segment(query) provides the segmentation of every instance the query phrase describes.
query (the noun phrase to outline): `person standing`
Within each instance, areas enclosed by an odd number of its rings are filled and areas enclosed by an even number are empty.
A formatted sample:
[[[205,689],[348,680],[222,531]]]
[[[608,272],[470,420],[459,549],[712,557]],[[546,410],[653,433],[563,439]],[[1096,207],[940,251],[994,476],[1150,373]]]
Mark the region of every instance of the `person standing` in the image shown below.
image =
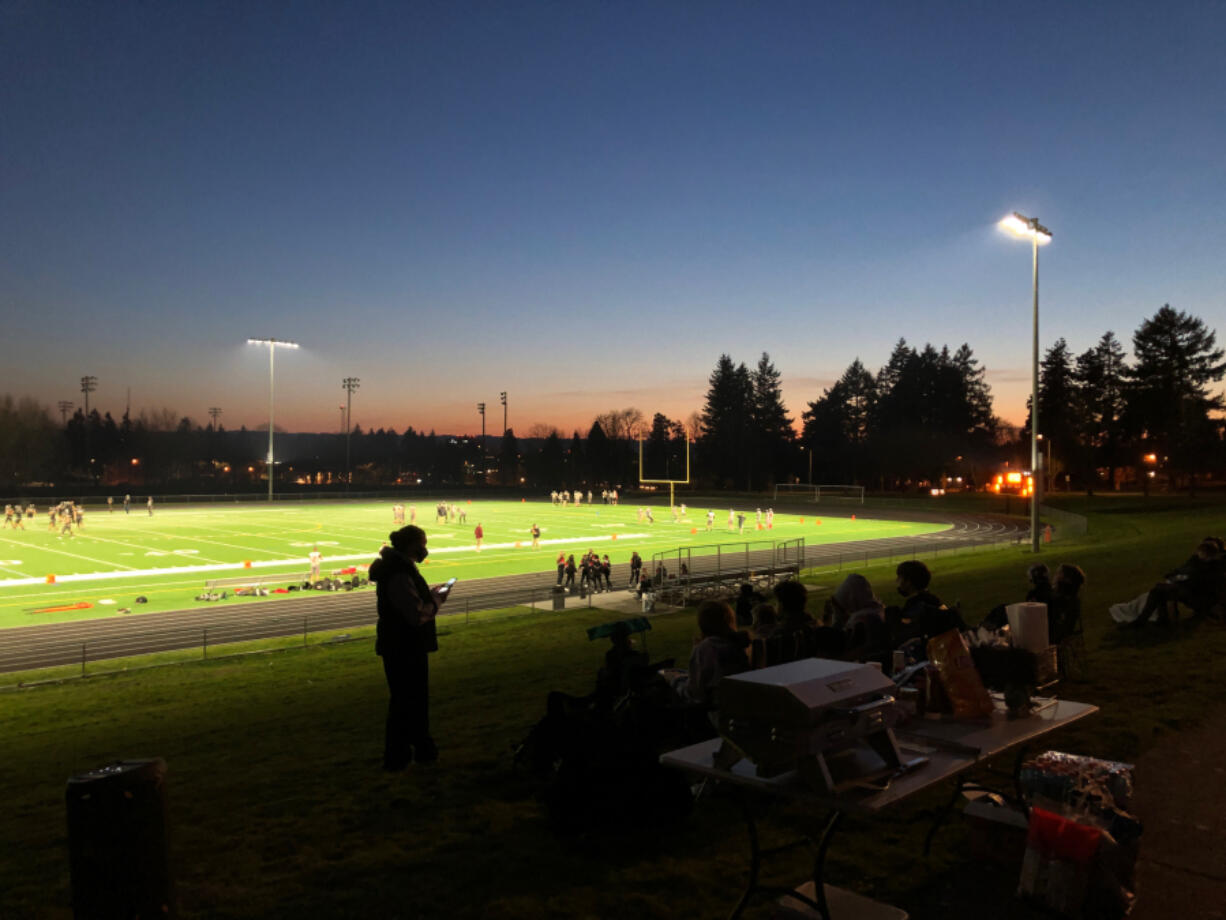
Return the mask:
[[[560,552],[556,561],[557,575],[557,585],[558,587],[562,586],[566,570],[566,558],[564,553]]]
[[[309,580],[312,585],[320,578],[320,574],[322,555],[316,545],[309,555],[310,571]]]
[[[541,531],[538,525],[535,523],[531,526],[532,548],[539,548]]]
[[[428,586],[417,567],[428,556],[426,532],[413,524],[390,533],[390,546],[385,546],[369,568],[370,579],[376,584],[377,614],[376,653],[381,657],[389,691],[389,701],[385,725],[383,770],[402,771],[414,760],[421,764],[432,764],[438,760],[438,750],[429,730],[428,654],[438,650],[435,618],[446,594]]]
[[[130,514],[131,498],[130,494],[125,494],[123,502],[123,506],[125,514]]]
[[[147,508],[148,514],[151,518],[153,515],[153,499],[151,495],[147,499]]]
[[[638,585],[642,568],[642,559],[636,550],[632,554],[630,562],[630,572],[629,587],[633,588]]]
[[[114,500],[113,496],[108,496],[107,501],[108,513],[113,513]]]
[[[575,578],[577,571],[574,555],[570,554],[567,558],[565,565],[565,583],[564,587],[569,591],[573,589],[575,585]]]
[[[480,553],[484,536],[484,531],[479,521],[474,530],[474,534],[476,545],[476,551]]]

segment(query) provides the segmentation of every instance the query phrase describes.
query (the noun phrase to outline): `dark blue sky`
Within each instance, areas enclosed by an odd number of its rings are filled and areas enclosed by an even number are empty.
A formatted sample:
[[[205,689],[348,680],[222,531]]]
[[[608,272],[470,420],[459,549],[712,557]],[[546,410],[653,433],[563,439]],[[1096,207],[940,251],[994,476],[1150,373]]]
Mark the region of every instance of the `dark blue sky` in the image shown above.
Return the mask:
[[[201,421],[215,404],[230,428],[267,418],[267,355],[242,344],[249,335],[294,338],[304,349],[278,358],[278,422],[299,430],[336,427],[342,376],[360,376],[354,423],[460,431],[477,429],[476,401],[491,404],[490,431],[500,427],[498,391],[510,391],[510,423],[521,435],[536,422],[586,428],[595,412],[629,405],[682,418],[701,406],[707,378],[721,351],[750,363],[770,351],[795,416],[857,356],[876,369],[897,340],[971,345],[988,369],[1001,416],[1019,423],[1029,387],[1030,265],[1028,246],[998,233],[993,222],[1014,209],[1041,217],[1056,237],[1042,252],[1042,343],[1064,335],[1076,353],[1111,328],[1123,339],[1166,301],[1219,326],[1225,291],[1226,4],[1218,3],[358,3],[110,4],[0,3],[0,293],[7,355],[4,391],[80,402],[79,376],[98,375],[97,405],[120,413],[129,386],[134,409],[168,406]]]

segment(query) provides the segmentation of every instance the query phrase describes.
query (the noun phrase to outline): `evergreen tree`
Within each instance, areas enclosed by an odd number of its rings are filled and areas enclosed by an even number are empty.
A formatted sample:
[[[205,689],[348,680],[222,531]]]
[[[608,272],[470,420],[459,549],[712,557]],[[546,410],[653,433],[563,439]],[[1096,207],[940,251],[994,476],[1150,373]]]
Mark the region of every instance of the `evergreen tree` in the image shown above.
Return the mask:
[[[518,441],[514,434],[512,429],[507,429],[502,438],[499,459],[499,465],[500,481],[503,486],[519,485],[520,471]]]
[[[606,481],[613,476],[618,463],[616,446],[610,442],[599,420],[594,421],[590,429],[586,440],[585,449],[588,469],[592,478],[597,481],[602,482]]]
[[[1039,402],[1039,432],[1043,439],[1039,444],[1040,453],[1046,452],[1043,463],[1050,455],[1052,468],[1045,471],[1044,490],[1051,490],[1058,470],[1069,468],[1069,461],[1077,452],[1077,429],[1075,414],[1074,393],[1076,386],[1071,357],[1065,338],[1059,338],[1047,351],[1040,363]],[[1030,418],[1026,419],[1026,432],[1030,430]]]
[[[791,458],[795,435],[782,398],[781,374],[771,362],[768,353],[763,352],[751,376],[752,412],[749,424],[756,451],[758,486],[769,487],[781,478],[787,479],[787,469]]]
[[[744,364],[736,366],[729,355],[722,353],[709,379],[709,387],[702,417],[701,453],[704,469],[720,486],[729,487],[743,482],[748,463],[745,448],[747,428],[753,392],[749,373]]]
[[[1124,418],[1126,409],[1127,373],[1123,348],[1112,331],[1107,331],[1095,346],[1078,356],[1073,374],[1072,416],[1080,461],[1082,482],[1091,494],[1099,478],[1098,471],[1101,466],[1107,470],[1107,482],[1112,489],[1116,486],[1115,471],[1122,461],[1122,451],[1126,438]]]
[[[1221,380],[1226,371],[1223,349],[1215,348],[1216,336],[1200,319],[1172,308],[1167,303],[1151,318],[1143,322],[1133,336],[1134,365],[1127,374],[1131,382],[1129,408],[1136,429],[1143,432],[1148,451],[1169,460],[1170,487],[1176,487],[1178,472],[1194,477],[1202,463],[1199,452],[1204,448],[1204,433],[1211,428],[1208,412],[1224,408],[1222,394],[1210,394],[1209,385]]]

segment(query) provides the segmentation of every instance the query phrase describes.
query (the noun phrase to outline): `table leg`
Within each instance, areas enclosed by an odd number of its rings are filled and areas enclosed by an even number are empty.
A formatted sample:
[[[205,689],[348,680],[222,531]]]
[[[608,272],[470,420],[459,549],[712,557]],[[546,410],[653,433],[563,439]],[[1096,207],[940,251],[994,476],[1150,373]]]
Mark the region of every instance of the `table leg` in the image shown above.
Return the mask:
[[[826,852],[830,837],[841,818],[841,813],[835,810],[827,821],[819,843],[814,869],[814,878],[818,900],[813,900],[790,889],[758,884],[764,855],[781,853],[810,842],[806,837],[775,847],[763,850],[760,845],[751,796],[741,793],[737,797],[745,818],[750,846],[750,865],[749,878],[744,892],[729,916],[729,920],[738,920],[754,895],[758,893],[791,897],[818,911],[824,920],[830,920],[826,904],[822,877]]]
[[[931,847],[937,833],[952,811],[962,793],[967,786],[960,780],[954,783],[952,793],[947,802],[938,812],[925,838],[923,850],[923,856],[925,860],[929,858]]]
[[[827,903],[824,884],[824,866],[829,844],[834,832],[842,819],[842,812],[836,809],[832,812],[826,823],[819,841],[817,854],[814,862],[813,877],[818,910],[823,920],[830,920],[829,908]]]

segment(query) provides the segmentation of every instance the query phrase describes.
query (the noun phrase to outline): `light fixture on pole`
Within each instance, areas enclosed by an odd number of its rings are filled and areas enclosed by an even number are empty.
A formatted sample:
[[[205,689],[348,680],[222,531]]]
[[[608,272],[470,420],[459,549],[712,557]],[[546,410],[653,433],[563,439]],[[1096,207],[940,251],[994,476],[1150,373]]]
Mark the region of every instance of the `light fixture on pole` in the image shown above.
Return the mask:
[[[208,410],[208,414],[211,419],[211,426],[213,431],[216,431],[218,426],[218,419],[222,413],[222,409],[219,407],[210,407]]]
[[[300,348],[297,343],[271,338],[249,338],[246,344],[259,345],[264,345],[268,347],[270,360],[269,369],[270,394],[269,399],[269,437],[267,463],[268,483],[268,500],[273,501],[274,455],[274,359],[276,347],[282,347],[293,349]]]
[[[1018,237],[1031,240],[1033,253],[1033,327],[1032,360],[1031,427],[1031,540],[1032,552],[1038,553],[1040,548],[1039,525],[1039,504],[1041,500],[1039,484],[1038,423],[1039,357],[1039,264],[1038,247],[1051,242],[1052,233],[1039,222],[1038,218],[1026,217],[1017,212],[999,221],[1000,228]]]
[[[504,410],[504,420],[503,435],[505,439],[507,428],[507,391],[500,391],[500,400]]]
[[[359,388],[361,379],[354,377],[343,378],[342,385],[347,392],[346,425],[346,491],[351,483],[350,460],[350,442],[352,427],[351,418],[352,396],[353,391]]]
[[[485,422],[486,406],[485,402],[480,402],[476,405],[481,418],[481,443],[480,441],[482,470],[481,472],[482,480],[484,479],[486,462],[485,458],[486,452],[486,446],[485,441],[486,433]]]
[[[73,401],[61,400],[57,404],[62,416],[62,423],[66,428],[66,423],[67,413],[73,409],[74,405]]]
[[[97,389],[97,377],[90,375],[81,377],[81,391],[84,396],[84,414],[85,456],[87,470],[91,477],[93,472],[92,468],[93,460],[91,453],[90,438],[90,421],[89,394]]]

